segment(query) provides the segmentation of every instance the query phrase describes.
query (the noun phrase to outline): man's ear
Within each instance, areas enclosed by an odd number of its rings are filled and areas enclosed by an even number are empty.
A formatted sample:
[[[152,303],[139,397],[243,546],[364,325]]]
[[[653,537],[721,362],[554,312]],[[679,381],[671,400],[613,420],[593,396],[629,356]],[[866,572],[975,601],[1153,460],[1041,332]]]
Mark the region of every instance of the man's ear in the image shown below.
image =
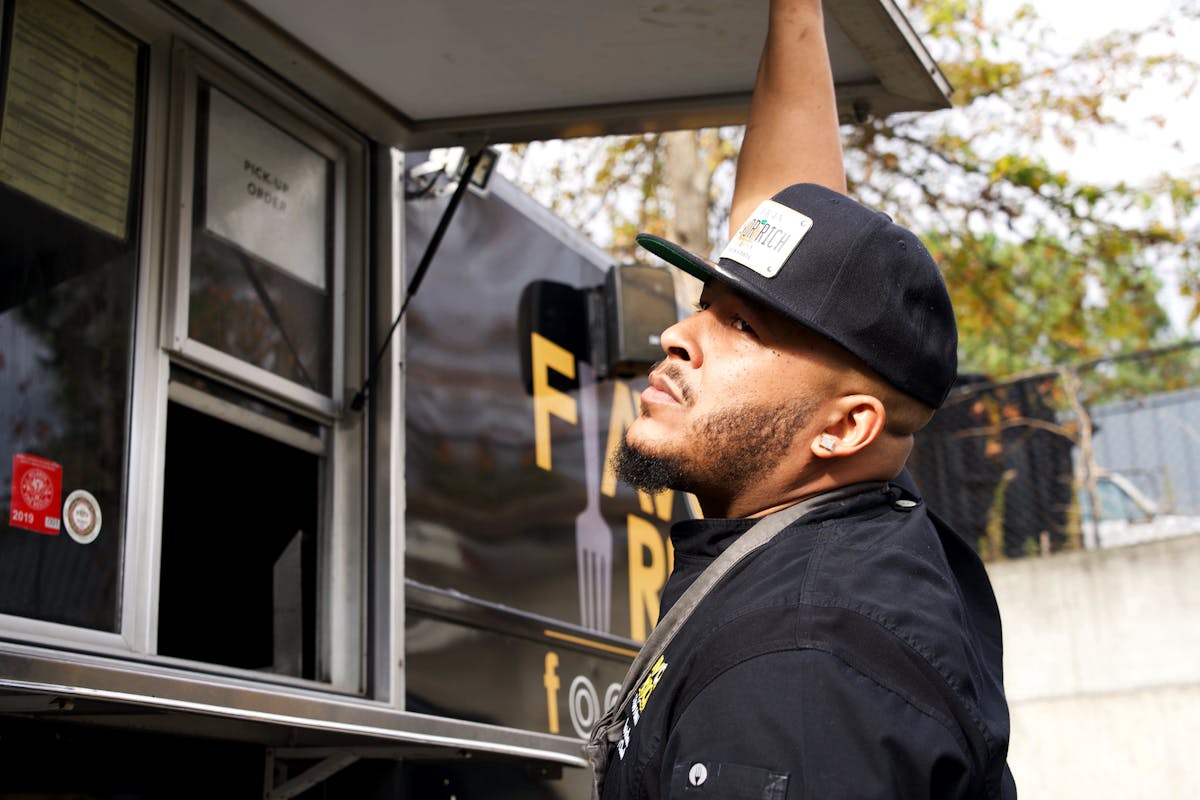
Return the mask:
[[[848,456],[863,450],[875,441],[883,431],[886,420],[886,411],[882,401],[872,395],[856,394],[839,398],[830,410],[829,424],[812,440],[811,449],[817,458],[828,458]]]

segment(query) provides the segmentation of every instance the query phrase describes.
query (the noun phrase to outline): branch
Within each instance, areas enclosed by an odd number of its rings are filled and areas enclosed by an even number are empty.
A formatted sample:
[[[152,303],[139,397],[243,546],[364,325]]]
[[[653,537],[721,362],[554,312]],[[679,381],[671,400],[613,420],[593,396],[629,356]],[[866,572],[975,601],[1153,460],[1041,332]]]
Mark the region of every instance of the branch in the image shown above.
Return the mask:
[[[992,425],[963,429],[955,432],[951,438],[956,439],[985,436],[993,436],[1013,428],[1026,427],[1044,430],[1063,437],[1075,444],[1079,442],[1078,435],[1065,426],[1037,418],[1019,417],[1002,421]],[[971,389],[976,389],[976,385]]]

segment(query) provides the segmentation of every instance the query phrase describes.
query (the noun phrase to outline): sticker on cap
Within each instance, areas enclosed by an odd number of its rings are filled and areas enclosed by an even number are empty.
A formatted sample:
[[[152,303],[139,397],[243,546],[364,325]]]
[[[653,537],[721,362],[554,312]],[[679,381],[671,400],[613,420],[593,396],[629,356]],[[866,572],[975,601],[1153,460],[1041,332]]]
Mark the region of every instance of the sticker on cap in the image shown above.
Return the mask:
[[[760,204],[752,215],[742,226],[721,254],[721,258],[736,261],[764,277],[771,278],[778,274],[783,265],[799,243],[812,227],[814,223],[810,217],[772,200],[767,200]]]

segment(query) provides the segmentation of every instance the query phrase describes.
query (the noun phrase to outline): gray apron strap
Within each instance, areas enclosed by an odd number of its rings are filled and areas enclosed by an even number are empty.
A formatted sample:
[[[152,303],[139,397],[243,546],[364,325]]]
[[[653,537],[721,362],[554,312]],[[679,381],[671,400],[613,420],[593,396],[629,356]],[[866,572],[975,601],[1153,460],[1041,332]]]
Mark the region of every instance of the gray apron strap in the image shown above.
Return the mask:
[[[808,498],[761,519],[709,564],[659,622],[644,643],[630,666],[622,683],[617,702],[600,717],[583,749],[593,771],[593,800],[597,800],[612,749],[622,736],[627,708],[639,686],[646,680],[654,663],[713,586],[748,555],[774,539],[785,527],[818,507],[861,493],[885,487],[884,482],[846,486]]]

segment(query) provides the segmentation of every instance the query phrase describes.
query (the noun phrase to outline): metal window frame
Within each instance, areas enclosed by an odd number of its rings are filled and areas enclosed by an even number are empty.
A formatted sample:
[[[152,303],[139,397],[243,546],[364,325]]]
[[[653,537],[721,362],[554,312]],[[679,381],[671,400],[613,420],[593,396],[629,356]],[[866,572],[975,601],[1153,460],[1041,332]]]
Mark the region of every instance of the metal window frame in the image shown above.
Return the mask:
[[[367,472],[365,424],[356,416],[342,414],[347,387],[360,379],[364,335],[347,321],[364,318],[366,289],[362,275],[366,261],[366,146],[360,137],[261,71],[202,43],[175,37],[170,52],[170,87],[169,178],[165,206],[173,210],[166,223],[160,344],[169,362],[179,363],[321,423],[327,432],[323,464],[322,529],[319,546],[317,644],[319,683],[356,695],[365,692],[367,650],[366,541],[367,499],[363,488]],[[187,337],[195,174],[197,103],[200,81],[253,109],[330,160],[334,166],[332,393],[321,394]],[[161,568],[157,557],[152,564],[153,596],[157,599]],[[165,448],[165,411],[163,436],[158,440],[160,452]],[[247,411],[243,423],[255,416]],[[157,628],[156,601],[153,627]]]
[[[404,182],[405,156],[398,150],[379,146],[374,160],[375,268],[372,288],[374,329],[369,339],[371,355],[385,347],[391,356],[380,359],[366,410],[371,429],[370,507],[371,513],[370,561],[373,571],[370,601],[373,648],[369,654],[370,696],[403,711],[405,694],[405,514],[406,506],[405,463],[404,372],[400,361],[405,345],[405,325],[390,328],[401,308],[407,279],[405,268]]]

